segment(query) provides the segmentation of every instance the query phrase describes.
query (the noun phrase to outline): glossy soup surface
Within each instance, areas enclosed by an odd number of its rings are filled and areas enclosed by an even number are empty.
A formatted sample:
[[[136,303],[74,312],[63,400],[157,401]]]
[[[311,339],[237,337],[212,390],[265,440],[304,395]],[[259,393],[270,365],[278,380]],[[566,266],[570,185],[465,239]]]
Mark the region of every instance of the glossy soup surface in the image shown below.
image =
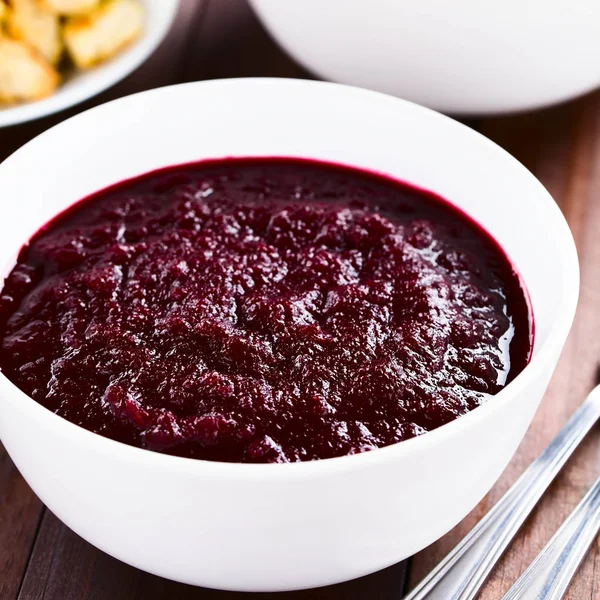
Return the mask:
[[[0,369],[20,388],[51,411],[87,429],[125,443],[165,453],[218,461],[261,462],[301,461],[352,454],[395,443],[439,427],[485,402],[526,366],[531,346],[529,307],[518,277],[499,246],[473,221],[438,197],[384,177],[344,167],[292,159],[229,159],[167,169],[119,184],[85,199],[49,223],[23,249],[0,297]]]

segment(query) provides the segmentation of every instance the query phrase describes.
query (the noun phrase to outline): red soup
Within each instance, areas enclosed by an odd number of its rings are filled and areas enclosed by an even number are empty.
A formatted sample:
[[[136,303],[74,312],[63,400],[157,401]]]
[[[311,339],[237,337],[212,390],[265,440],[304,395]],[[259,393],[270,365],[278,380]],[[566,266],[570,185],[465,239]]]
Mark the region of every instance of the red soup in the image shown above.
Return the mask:
[[[21,252],[17,264],[6,280],[0,297],[0,369],[22,390],[51,411],[93,432],[125,443],[160,452],[208,460],[246,462],[292,462],[347,455],[389,445],[435,429],[486,402],[524,368],[530,356],[532,329],[528,302],[516,272],[497,243],[473,221],[439,197],[385,177],[349,168],[303,160],[267,158],[211,161],[158,171],[118,185],[86,198],[45,226]]]

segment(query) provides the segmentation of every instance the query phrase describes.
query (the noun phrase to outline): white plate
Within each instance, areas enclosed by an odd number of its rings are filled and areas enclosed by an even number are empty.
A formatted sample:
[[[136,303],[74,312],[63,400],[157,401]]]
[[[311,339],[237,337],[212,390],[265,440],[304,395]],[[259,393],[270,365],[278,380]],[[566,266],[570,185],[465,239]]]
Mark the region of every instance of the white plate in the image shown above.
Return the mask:
[[[88,71],[76,71],[49,97],[41,100],[0,109],[0,127],[14,125],[46,116],[75,105],[96,95],[120,81],[142,64],[154,51],[163,39],[171,26],[180,0],[142,0],[145,8],[145,19],[144,32],[139,40],[110,60]]]

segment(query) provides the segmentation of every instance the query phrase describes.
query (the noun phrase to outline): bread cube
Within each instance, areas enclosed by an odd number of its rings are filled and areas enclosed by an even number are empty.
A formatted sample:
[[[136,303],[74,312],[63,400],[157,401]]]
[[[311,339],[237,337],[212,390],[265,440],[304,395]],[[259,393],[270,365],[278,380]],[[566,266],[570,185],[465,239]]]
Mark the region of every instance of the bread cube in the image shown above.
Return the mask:
[[[69,18],[65,24],[63,31],[65,43],[69,53],[77,67],[84,69],[91,67],[111,57],[138,37],[142,33],[144,16],[142,5],[136,0],[104,0],[98,8],[85,16]]]
[[[6,28],[9,36],[16,40],[25,42],[40,53],[40,55],[53,65],[57,64],[61,56],[63,48],[60,33],[60,23],[57,15],[47,11],[40,6],[36,0],[11,0],[6,21]]]
[[[56,88],[60,81],[60,77],[56,70],[35,50],[25,43],[0,35],[0,103],[12,104],[21,101],[29,101],[41,99],[51,94]]]
[[[81,15],[88,13],[97,8],[100,4],[100,0],[39,0],[45,9],[58,14],[66,16]]]

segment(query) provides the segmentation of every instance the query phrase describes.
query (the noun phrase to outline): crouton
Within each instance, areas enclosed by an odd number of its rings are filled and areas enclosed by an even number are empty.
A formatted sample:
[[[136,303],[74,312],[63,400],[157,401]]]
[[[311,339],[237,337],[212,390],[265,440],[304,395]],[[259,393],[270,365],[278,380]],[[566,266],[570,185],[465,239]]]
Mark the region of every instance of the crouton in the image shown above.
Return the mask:
[[[7,38],[0,35],[0,103],[13,103],[21,101],[28,101],[41,99],[51,94],[59,84],[60,77],[56,70],[33,49],[25,43]]]
[[[100,4],[100,0],[40,0],[41,5],[47,10],[62,15],[67,16],[80,15],[88,13],[97,8]]]
[[[139,36],[143,27],[143,10],[141,4],[136,0],[106,0],[95,10],[85,16],[68,18],[63,30],[66,47],[76,66],[83,69],[88,68],[111,57]]]
[[[7,15],[7,7],[3,0],[0,0],[0,26],[2,25]]]
[[[36,0],[11,0],[12,9],[8,11],[6,22],[7,30],[10,37],[25,42],[38,51],[43,58],[53,65],[57,64],[61,56],[63,45],[60,34],[60,22],[58,16],[47,11],[40,7]]]

